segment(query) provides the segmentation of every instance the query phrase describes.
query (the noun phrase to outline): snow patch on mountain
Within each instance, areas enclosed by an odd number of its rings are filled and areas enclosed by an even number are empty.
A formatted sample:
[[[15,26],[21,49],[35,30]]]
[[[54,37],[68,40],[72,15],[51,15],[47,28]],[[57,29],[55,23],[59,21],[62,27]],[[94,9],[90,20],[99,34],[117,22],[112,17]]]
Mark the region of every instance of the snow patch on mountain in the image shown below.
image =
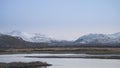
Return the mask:
[[[76,42],[73,43],[86,44],[92,44],[90,43],[97,44],[110,44],[119,43],[120,45],[120,32],[112,34],[91,34],[85,35],[81,37],[74,41]],[[41,34],[37,33],[33,34],[33,33],[22,32],[18,31],[13,31],[9,33],[6,34],[13,36],[17,36],[20,37],[24,40],[32,42],[43,42],[47,43],[45,42],[50,43],[59,43],[59,40],[54,41],[56,40],[55,39],[51,39],[51,38]],[[61,42],[64,43],[70,43],[68,42]]]
[[[76,40],[75,42],[83,44],[95,43],[94,44],[96,43],[105,44],[120,43],[120,31],[119,33],[111,34],[106,35],[108,34],[91,34],[85,35]]]
[[[115,38],[120,38],[120,32],[116,32],[118,33],[111,34],[107,35],[110,37]]]
[[[33,34],[33,33],[22,32],[18,31],[13,31],[9,33],[7,33],[8,35],[21,37],[23,40],[33,42],[51,42],[52,39],[44,35],[37,33]]]

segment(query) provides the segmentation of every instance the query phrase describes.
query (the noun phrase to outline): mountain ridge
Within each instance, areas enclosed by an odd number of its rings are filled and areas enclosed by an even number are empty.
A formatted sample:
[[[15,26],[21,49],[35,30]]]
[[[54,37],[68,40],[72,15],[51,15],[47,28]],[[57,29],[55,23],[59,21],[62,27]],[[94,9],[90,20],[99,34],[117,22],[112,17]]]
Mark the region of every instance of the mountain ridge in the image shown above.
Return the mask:
[[[52,39],[46,36],[39,33],[35,33],[35,34],[24,32],[17,31],[13,31],[6,34],[8,35],[21,37],[23,40],[31,42],[37,42],[35,43],[42,42],[50,42]]]
[[[83,44],[97,43],[105,44],[118,43],[120,43],[120,32],[116,32],[118,33],[110,34],[90,34],[79,37],[75,42]]]
[[[20,45],[22,43],[25,43],[25,45],[32,47],[37,45],[38,48],[40,44],[40,46],[42,46],[41,43],[45,43],[45,46],[82,46],[80,45],[85,46],[95,46],[93,45],[98,46],[104,46],[102,45],[107,46],[120,46],[120,32],[112,34],[90,34],[84,35],[73,41],[61,40],[55,40],[46,36],[39,34],[31,34],[24,32],[15,32],[17,31],[13,32],[4,34],[6,33],[0,33],[0,40],[1,38],[0,42],[0,46],[4,46],[1,44],[7,45],[5,44],[10,45],[8,42],[9,40],[11,44],[12,42],[11,47],[14,43],[15,44],[17,45],[15,42],[15,38],[18,42],[19,40]],[[4,40],[3,36],[7,36]],[[13,41],[10,40],[11,38],[14,39]],[[23,40],[23,42],[20,41],[19,39]]]

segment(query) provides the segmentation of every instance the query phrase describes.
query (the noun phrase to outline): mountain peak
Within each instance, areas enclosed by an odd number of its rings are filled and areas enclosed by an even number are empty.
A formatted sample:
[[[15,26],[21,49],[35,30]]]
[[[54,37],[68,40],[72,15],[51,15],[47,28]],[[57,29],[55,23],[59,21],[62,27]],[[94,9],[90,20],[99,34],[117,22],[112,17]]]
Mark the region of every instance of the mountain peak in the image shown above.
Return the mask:
[[[108,34],[110,35],[102,34],[91,34],[85,35],[76,40],[76,42],[84,44],[94,43],[107,44],[116,43],[120,43],[120,39],[119,39],[120,37],[120,33],[116,33],[114,34]]]
[[[8,35],[21,37],[22,39],[27,41],[34,42],[50,42],[51,40],[52,39],[44,35],[37,33],[34,34],[25,32],[15,31],[11,31],[13,32],[9,32]]]

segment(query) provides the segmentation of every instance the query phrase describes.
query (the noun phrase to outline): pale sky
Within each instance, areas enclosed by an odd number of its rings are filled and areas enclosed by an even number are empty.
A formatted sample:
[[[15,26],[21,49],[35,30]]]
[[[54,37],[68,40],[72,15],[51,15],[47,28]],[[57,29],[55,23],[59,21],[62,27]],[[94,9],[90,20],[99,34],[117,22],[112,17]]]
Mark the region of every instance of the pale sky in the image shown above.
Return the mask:
[[[102,33],[106,34],[111,33],[120,32],[120,0],[0,0],[0,32],[10,32],[14,30],[23,31],[23,32],[38,33],[44,34],[48,36],[52,37],[56,39],[60,39],[73,40],[78,38],[83,35],[91,33]]]

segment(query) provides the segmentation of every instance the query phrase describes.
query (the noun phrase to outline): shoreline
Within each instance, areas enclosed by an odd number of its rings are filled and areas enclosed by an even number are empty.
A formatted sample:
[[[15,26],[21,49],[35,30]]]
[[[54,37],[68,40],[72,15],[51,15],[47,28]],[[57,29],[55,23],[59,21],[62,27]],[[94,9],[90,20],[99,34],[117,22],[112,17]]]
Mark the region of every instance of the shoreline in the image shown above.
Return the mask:
[[[106,48],[102,47],[104,48],[96,47],[49,47],[47,48],[34,48],[20,49],[11,49],[13,48],[5,49],[0,49],[0,54],[15,54],[19,53],[17,54],[22,53],[47,53],[56,54],[54,53],[59,54],[65,54],[63,53],[68,54],[68,53],[79,54],[120,54],[120,48],[112,48],[106,47],[108,48],[104,47]]]
[[[39,67],[50,66],[52,65],[45,62],[35,61],[37,62],[16,62],[4,63],[0,62],[0,68],[30,68]]]
[[[98,55],[100,56],[93,55],[95,56],[88,55],[86,56],[26,56],[24,57],[33,58],[84,58],[97,59],[120,59],[120,56],[104,56],[106,55],[102,56]]]

